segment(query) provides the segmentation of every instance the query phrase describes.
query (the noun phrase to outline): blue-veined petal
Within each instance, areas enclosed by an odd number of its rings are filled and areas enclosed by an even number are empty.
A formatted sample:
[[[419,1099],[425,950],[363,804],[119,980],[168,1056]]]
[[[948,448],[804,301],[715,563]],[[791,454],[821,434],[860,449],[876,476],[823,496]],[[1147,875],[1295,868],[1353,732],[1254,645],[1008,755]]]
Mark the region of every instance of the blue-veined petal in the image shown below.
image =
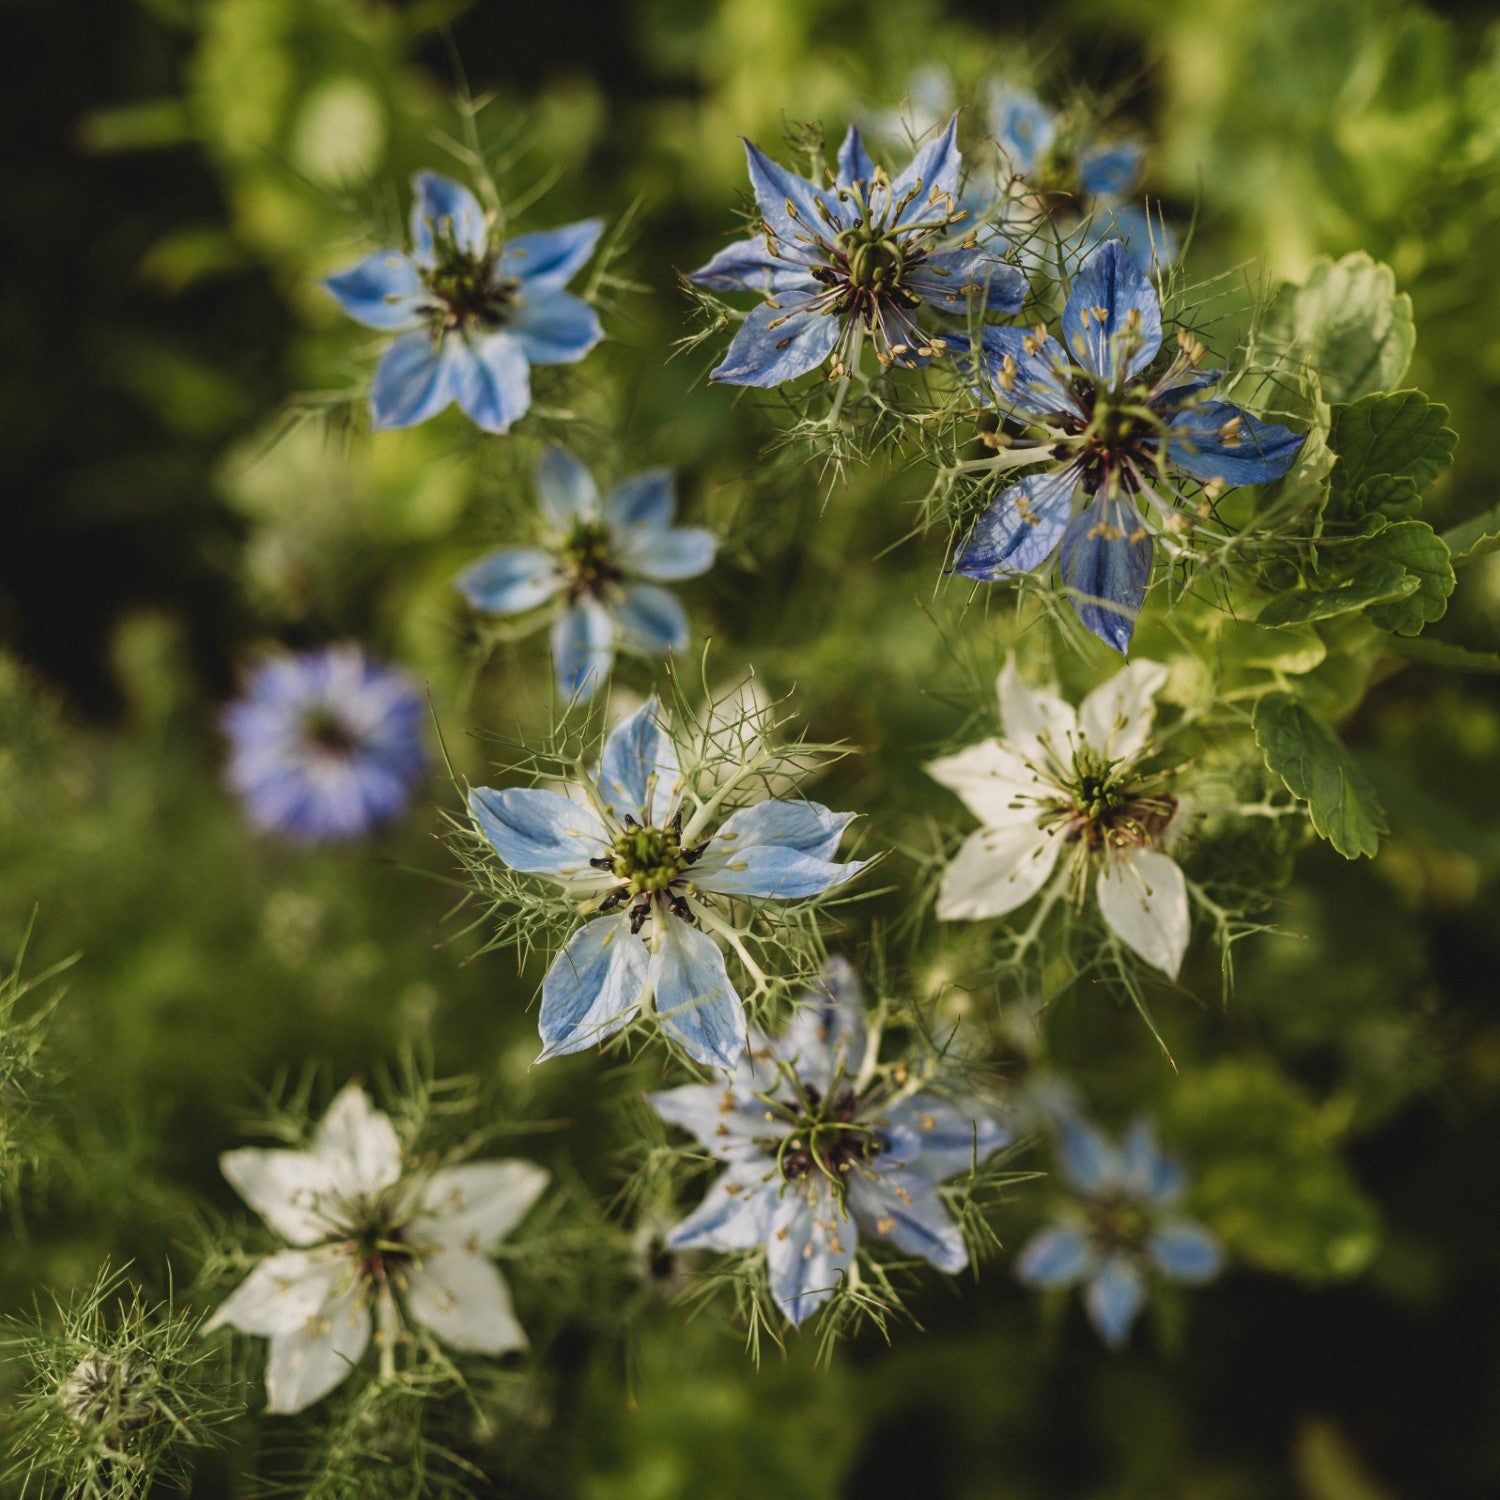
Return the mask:
[[[1019,269],[1006,263],[990,250],[977,246],[973,249],[939,252],[928,256],[913,270],[903,276],[902,285],[935,306],[956,314],[963,314],[971,299],[980,299],[987,310],[1013,313],[1020,310],[1027,291],[1026,278]]]
[[[755,1162],[759,1172],[766,1172],[766,1151],[756,1142],[787,1134],[792,1128],[790,1120],[766,1119],[766,1105],[741,1085],[741,1067],[731,1084],[694,1084],[647,1095],[647,1100],[663,1120],[692,1134],[704,1148],[723,1161]]]
[[[1051,148],[1056,137],[1058,117],[1030,93],[997,86],[992,95],[990,111],[990,127],[1015,172],[1024,176],[1032,173]]]
[[[1222,1255],[1217,1240],[1198,1224],[1183,1219],[1159,1226],[1151,1235],[1148,1244],[1148,1253],[1163,1273],[1175,1279],[1197,1283],[1205,1282],[1215,1277],[1222,1267]]]
[[[1055,1287],[1072,1285],[1095,1274],[1099,1268],[1099,1259],[1089,1235],[1081,1227],[1061,1226],[1041,1232],[1024,1246],[1015,1263],[1015,1274],[1024,1284],[1035,1287]]]
[[[471,811],[485,837],[506,865],[522,873],[552,876],[563,880],[608,878],[588,865],[607,850],[608,836],[599,816],[588,806],[552,791],[536,788],[472,788],[468,800]]]
[[[832,811],[823,805],[798,799],[769,799],[735,812],[722,824],[715,842],[724,841],[726,848],[741,849],[754,845],[773,845],[792,849],[822,859],[832,859],[843,833],[857,814]]]
[[[878,1157],[868,1173],[858,1170],[851,1174],[847,1198],[863,1232],[886,1239],[908,1254],[919,1256],[941,1270],[953,1274],[967,1267],[968,1257],[963,1238],[932,1182],[914,1172],[898,1168],[883,1168]]]
[[[833,312],[777,309],[764,304],[753,309],[736,332],[722,363],[709,374],[712,381],[766,388],[789,381],[819,367],[831,352],[840,336],[841,318]]]
[[[951,196],[957,200],[961,159],[956,140],[958,115],[956,111],[938,136],[920,149],[911,162],[891,183],[889,197],[892,204],[899,204],[909,193],[913,193],[912,201],[902,210],[895,221],[898,226],[924,222],[935,217],[933,197]]]
[[[420,322],[425,295],[419,271],[412,260],[398,251],[384,250],[372,254],[348,270],[326,277],[323,284],[352,318],[368,327],[388,331],[404,329]]]
[[[1099,1273],[1090,1284],[1085,1294],[1085,1305],[1091,1320],[1105,1342],[1112,1348],[1119,1348],[1125,1343],[1131,1327],[1145,1301],[1145,1286],[1143,1273],[1133,1261],[1121,1255],[1115,1255],[1108,1258]]]
[[[485,212],[473,193],[459,183],[430,172],[420,172],[414,178],[410,228],[414,257],[421,265],[433,264],[436,238],[453,241],[460,250],[481,258],[489,251],[489,232]]]
[[[569,698],[591,696],[608,678],[613,663],[615,627],[611,614],[593,598],[581,598],[565,608],[553,626],[551,643],[557,682],[562,693]]]
[[[1076,463],[1052,471],[1028,475],[1008,488],[979,516],[955,557],[953,571],[986,582],[1034,570],[1049,559],[1062,540],[1070,518],[1072,497],[1080,473]]]
[[[578,362],[605,336],[595,309],[571,293],[560,290],[544,290],[524,299],[507,331],[520,344],[531,364],[546,365]]]
[[[710,936],[674,916],[658,917],[659,926],[650,965],[649,978],[657,1016],[664,1032],[695,1061],[732,1072],[746,1049],[747,1034],[743,1003],[728,978],[723,954]]]
[[[537,1061],[574,1052],[600,1043],[619,1030],[636,1013],[648,978],[649,960],[643,941],[631,933],[627,914],[591,919],[573,935],[544,978],[538,1028],[545,1046]]]
[[[1080,619],[1093,634],[1123,654],[1128,650],[1150,575],[1153,546],[1151,538],[1133,505],[1101,498],[1070,522],[1061,543],[1061,573]]]
[[[776,1186],[763,1182],[767,1165],[762,1161],[759,1165],[725,1173],[716,1180],[697,1209],[668,1232],[665,1243],[669,1249],[703,1249],[723,1252],[750,1249],[765,1243],[771,1234],[778,1198]]]
[[[836,1086],[839,1079],[853,1080],[863,1064],[866,1042],[861,989],[854,968],[843,957],[834,957],[825,965],[817,986],[802,997],[784,1035],[772,1047],[777,1056],[793,1064],[799,1080],[814,1084],[825,1098]]]
[[[444,409],[453,399],[450,377],[455,339],[449,336],[437,344],[427,331],[418,329],[400,335],[388,346],[375,371],[371,392],[372,426],[384,430],[418,425]]]
[[[805,265],[800,260],[790,263],[770,253],[765,235],[730,244],[687,278],[695,283],[723,291],[746,291],[769,294],[792,289],[813,290],[817,283],[810,283]]]
[[[1049,423],[1063,416],[1084,416],[1071,384],[1074,367],[1058,340],[1019,328],[986,326],[982,333],[982,357],[985,363],[987,380],[981,394],[1003,411],[1038,417]]]
[[[1012,1141],[1012,1133],[973,1103],[959,1104],[923,1091],[890,1110],[888,1120],[907,1129],[919,1149],[909,1163],[911,1169],[935,1183],[969,1172]]]
[[[680,773],[676,744],[658,721],[659,705],[654,696],[610,733],[602,752],[598,781],[600,793],[614,814],[622,820],[627,814],[648,826],[658,825],[666,819],[677,798]]]
[[[641,654],[657,656],[684,649],[689,642],[689,624],[685,609],[672,593],[653,584],[632,583],[625,586],[611,606],[623,645]]]
[[[874,165],[865,147],[857,125],[851,123],[837,154],[838,171],[837,178],[840,187],[851,187],[857,182],[871,183],[874,176]]]
[[[767,1260],[773,1298],[792,1324],[799,1325],[830,1298],[847,1272],[857,1246],[857,1229],[853,1221],[845,1217],[831,1184],[818,1172],[787,1185],[777,1205],[767,1246]]]
[[[1057,1142],[1058,1158],[1063,1174],[1071,1185],[1085,1195],[1094,1196],[1121,1185],[1123,1168],[1120,1152],[1093,1126],[1080,1118],[1067,1118],[1059,1127]]]
[[[617,561],[627,574],[658,581],[674,581],[699,576],[712,565],[718,544],[717,535],[702,528],[679,527],[655,530],[641,529],[628,533],[620,539]]]
[[[813,183],[776,164],[748,140],[744,140],[751,183],[759,211],[777,241],[777,252],[786,260],[807,263],[814,259],[812,245],[818,238],[832,235],[818,206],[837,219],[841,211],[835,195],[821,191]]]
[[[1306,439],[1281,425],[1264,422],[1229,402],[1213,401],[1189,407],[1177,415],[1169,425],[1169,461],[1177,468],[1202,481],[1220,480],[1231,486],[1261,483],[1281,477],[1291,466]]]
[[[597,520],[600,513],[599,495],[594,479],[582,463],[560,446],[549,445],[538,459],[533,475],[533,487],[540,508],[547,522],[559,533],[568,534],[578,523]]]
[[[668,527],[675,509],[673,472],[666,469],[656,469],[625,479],[605,497],[603,515],[610,526],[621,532],[635,530],[658,531]]]
[[[1162,329],[1159,300],[1153,286],[1119,240],[1109,240],[1091,253],[1074,278],[1063,314],[1062,327],[1068,352],[1104,383],[1113,383],[1122,367],[1125,378],[1133,378],[1148,365],[1160,349]]]
[[[497,274],[501,279],[522,281],[524,297],[531,298],[545,291],[561,289],[582,267],[592,254],[604,227],[603,219],[590,219],[554,229],[521,235],[507,242],[498,263]]]
[[[704,890],[716,893],[784,900],[803,899],[818,895],[854,877],[868,861],[838,864],[777,845],[721,849],[717,837],[704,857],[692,870],[693,882]]]
[[[1192,372],[1184,376],[1174,377],[1172,385],[1164,387],[1150,397],[1150,405],[1159,416],[1170,419],[1178,410],[1192,402],[1205,390],[1220,382],[1224,376],[1224,370],[1204,370]]]
[[[502,548],[480,560],[461,573],[454,582],[475,610],[492,614],[512,614],[530,610],[554,596],[564,585],[565,580],[552,553],[537,547]]]
[[[1130,193],[1139,179],[1144,159],[1144,148],[1139,142],[1125,141],[1083,151],[1079,163],[1079,182],[1085,193],[1118,198]]]
[[[519,341],[508,331],[500,331],[467,343],[450,339],[456,345],[450,378],[454,398],[474,423],[487,433],[503,434],[529,409],[531,398],[529,371],[526,355]]]

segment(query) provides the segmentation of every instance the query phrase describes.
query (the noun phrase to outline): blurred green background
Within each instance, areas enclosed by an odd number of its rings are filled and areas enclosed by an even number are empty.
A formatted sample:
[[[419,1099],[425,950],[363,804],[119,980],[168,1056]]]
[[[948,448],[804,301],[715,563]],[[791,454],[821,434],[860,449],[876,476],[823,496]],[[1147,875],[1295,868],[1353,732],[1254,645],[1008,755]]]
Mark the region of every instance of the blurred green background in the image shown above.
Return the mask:
[[[817,477],[760,465],[771,424],[755,402],[703,384],[709,349],[668,357],[687,324],[673,269],[697,266],[731,233],[743,180],[739,133],[774,147],[786,121],[842,122],[899,105],[918,65],[947,65],[965,98],[998,74],[1057,98],[1094,88],[1152,145],[1147,185],[1192,237],[1193,272],[1231,275],[1241,332],[1266,286],[1356,248],[1389,262],[1415,303],[1419,346],[1410,381],[1452,408],[1459,459],[1429,504],[1442,525],[1491,507],[1500,458],[1500,31],[1483,4],[1427,9],[1375,0],[1118,0],[1006,6],[913,0],[634,0],[612,5],[387,4],[372,0],[54,0],[8,5],[1,394],[7,530],[0,566],[0,933],[12,949],[39,905],[31,967],[83,951],[51,1023],[41,1143],[0,1248],[0,1308],[89,1282],[106,1255],[149,1284],[192,1277],[201,1216],[239,1211],[215,1166],[264,1088],[313,1060],[331,1085],[390,1063],[406,1043],[493,1081],[511,1112],[567,1125],[521,1139],[582,1200],[613,1191],[619,1099],[663,1076],[653,1059],[626,1071],[575,1058],[532,1073],[534,973],[455,937],[436,807],[456,804],[440,776],[401,827],[357,849],[307,854],[252,836],[222,785],[218,713],[257,650],[356,637],[426,680],[461,771],[483,781],[494,753],[465,730],[535,731],[551,701],[542,651],[508,643],[485,655],[449,580],[525,516],[535,437],[561,435],[607,477],[672,465],[687,512],[730,537],[721,566],[684,591],[719,681],[747,667],[795,699],[813,734],[865,747],[818,786],[824,801],[870,812],[876,842],[946,806],[915,768],[959,723],[945,605],[923,616],[940,556],[929,542],[881,555],[907,529],[921,474],[870,472],[824,503]],[[501,1493],[629,1499],[927,1494],[977,1500],[1483,1500],[1500,1492],[1500,796],[1500,685],[1410,666],[1378,679],[1344,730],[1387,799],[1393,834],[1377,861],[1348,865],[1322,845],[1305,851],[1273,918],[1286,934],[1245,944],[1228,1009],[1208,959],[1164,1014],[1183,1073],[1174,1079],[1134,1017],[1084,995],[1048,1012],[1046,1050],[1115,1124],[1150,1108],[1197,1172],[1200,1209],[1235,1257],[1222,1282],[1164,1307],[1124,1356],[1107,1356],[1075,1309],[1043,1309],[995,1262],[957,1295],[929,1282],[891,1348],[869,1335],[818,1373],[806,1342],[754,1371],[734,1329],[582,1269],[555,1306],[517,1297],[540,1350],[535,1391],[476,1452]],[[459,417],[372,439],[345,403],[289,424],[288,395],[352,391],[369,351],[315,282],[398,227],[413,169],[454,170],[458,58],[508,197],[543,192],[526,225],[635,213],[608,342],[566,389],[579,422],[480,443]],[[1500,569],[1471,564],[1438,636],[1481,651],[1500,648]],[[242,1434],[199,1464],[193,1494],[244,1494],[262,1439]],[[1045,1214],[1044,1190],[1024,1187],[997,1225],[1012,1246]],[[623,682],[645,692],[652,671],[632,662]]]

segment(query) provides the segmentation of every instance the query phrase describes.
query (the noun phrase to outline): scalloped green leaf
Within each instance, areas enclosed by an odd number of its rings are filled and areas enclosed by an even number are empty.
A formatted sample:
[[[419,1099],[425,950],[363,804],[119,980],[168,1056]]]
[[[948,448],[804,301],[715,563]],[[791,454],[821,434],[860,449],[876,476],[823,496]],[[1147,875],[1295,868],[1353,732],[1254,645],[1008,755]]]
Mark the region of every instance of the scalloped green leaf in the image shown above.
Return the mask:
[[[1258,614],[1257,623],[1270,626],[1297,625],[1335,617],[1377,604],[1404,598],[1421,588],[1421,580],[1408,572],[1402,564],[1392,561],[1373,561],[1363,566],[1348,580],[1328,590],[1299,590],[1273,597]]]
[[[1380,628],[1402,635],[1415,636],[1430,622],[1442,617],[1457,581],[1448,547],[1425,521],[1405,520],[1387,525],[1360,545],[1360,556],[1376,562],[1398,563],[1420,586],[1405,598],[1370,607],[1369,619]]]
[[[1374,393],[1333,407],[1328,445],[1339,457],[1331,477],[1329,514],[1358,516],[1372,509],[1393,516],[1411,513],[1412,493],[1424,490],[1451,465],[1458,434],[1446,425],[1449,408],[1429,400],[1420,390]]]

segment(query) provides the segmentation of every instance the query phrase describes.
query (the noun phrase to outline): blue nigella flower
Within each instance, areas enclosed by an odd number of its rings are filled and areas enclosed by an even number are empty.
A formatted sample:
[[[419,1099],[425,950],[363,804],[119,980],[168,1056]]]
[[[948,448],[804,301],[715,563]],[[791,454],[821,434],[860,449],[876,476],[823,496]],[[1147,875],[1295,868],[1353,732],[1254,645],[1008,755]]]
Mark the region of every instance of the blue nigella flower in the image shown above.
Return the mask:
[[[827,965],[819,990],[804,996],[785,1034],[772,1041],[756,1035],[728,1085],[694,1085],[648,1096],[659,1116],[685,1130],[727,1167],[698,1208],[668,1234],[668,1248],[732,1251],[765,1247],[772,1294],[789,1321],[798,1325],[829,1299],[855,1259],[861,1234],[879,1238],[952,1274],[969,1264],[963,1240],[936,1188],[938,1183],[969,1170],[1009,1142],[1010,1134],[971,1103],[898,1084],[893,1073],[880,1074],[868,1058],[859,982],[848,962],[836,958]]]
[[[732,1070],[746,1049],[744,1005],[729,979],[717,936],[744,952],[735,909],[765,900],[796,901],[817,896],[855,875],[866,862],[835,863],[836,848],[852,817],[811,802],[775,799],[750,802],[721,818],[736,792],[753,798],[761,772],[758,762],[701,796],[680,769],[678,746],[658,721],[660,708],[654,698],[608,735],[596,775],[567,794],[543,789],[472,789],[468,803],[479,829],[507,867],[555,882],[592,913],[566,944],[544,978],[539,1020],[544,1059],[600,1044],[651,1005],[668,1037],[697,1062]]]
[[[712,565],[718,540],[709,530],[671,526],[675,506],[671,473],[657,469],[623,481],[602,499],[589,472],[563,449],[549,446],[536,465],[535,486],[546,534],[542,545],[502,548],[461,573],[456,584],[475,609],[494,614],[520,614],[563,596],[552,630],[552,650],[559,686],[566,696],[589,695],[609,676],[616,646],[655,657],[687,646],[688,617],[674,595],[656,584],[698,576]]]
[[[404,675],[371,662],[358,646],[344,645],[271,660],[253,674],[246,694],[225,713],[224,726],[232,747],[227,774],[256,826],[307,842],[353,838],[393,819],[402,811],[426,764],[420,733],[425,711],[423,699]]]
[[[1064,1287],[1086,1282],[1085,1304],[1090,1320],[1109,1347],[1122,1347],[1143,1305],[1153,1276],[1199,1284],[1217,1276],[1223,1259],[1217,1241],[1200,1225],[1175,1212],[1185,1185],[1178,1163],[1159,1152],[1149,1123],[1137,1122],[1118,1148],[1081,1119],[1065,1119],[1059,1131],[1059,1158],[1063,1176],[1078,1197],[1075,1211],[1066,1220],[1034,1237],[1020,1252],[1015,1274],[1033,1287]]]
[[[488,215],[468,188],[426,171],[414,177],[409,251],[382,250],[323,282],[348,313],[365,326],[398,334],[377,366],[371,394],[372,421],[378,429],[418,425],[455,402],[485,431],[503,434],[531,405],[529,366],[577,362],[604,337],[594,308],[563,288],[591,256],[603,227],[598,218],[501,242]]]
[[[1015,313],[1027,292],[1024,275],[970,235],[953,246],[950,233],[967,215],[957,204],[960,162],[954,115],[937,139],[924,146],[894,182],[871,162],[857,127],[851,125],[838,154],[838,168],[830,186],[822,187],[781,168],[746,140],[750,177],[762,222],[758,236],[728,246],[690,279],[720,290],[757,292],[766,300],[746,317],[711,380],[766,388],[797,378],[834,356],[834,375],[857,368],[861,344],[868,335],[879,361],[914,368],[949,347],[944,336],[922,332],[916,319],[924,303],[961,315],[975,297],[989,309]]]
[[[986,508],[958,549],[953,570],[985,582],[1036,570],[1060,550],[1062,578],[1087,629],[1122,653],[1128,649],[1151,571],[1153,510],[1175,531],[1187,531],[1210,507],[1201,491],[1190,501],[1183,485],[1222,487],[1267,482],[1287,473],[1305,438],[1204,392],[1223,378],[1222,371],[1199,371],[1203,347],[1181,332],[1178,355],[1154,377],[1146,374],[1162,347],[1162,319],[1156,290],[1117,240],[1095,249],[1073,279],[1058,338],[1044,328],[986,327],[982,353],[987,379],[1005,416],[1037,431],[1036,438],[1004,439],[991,465],[999,469],[1046,465],[1012,485]],[[1075,516],[1074,495],[1085,503]]]

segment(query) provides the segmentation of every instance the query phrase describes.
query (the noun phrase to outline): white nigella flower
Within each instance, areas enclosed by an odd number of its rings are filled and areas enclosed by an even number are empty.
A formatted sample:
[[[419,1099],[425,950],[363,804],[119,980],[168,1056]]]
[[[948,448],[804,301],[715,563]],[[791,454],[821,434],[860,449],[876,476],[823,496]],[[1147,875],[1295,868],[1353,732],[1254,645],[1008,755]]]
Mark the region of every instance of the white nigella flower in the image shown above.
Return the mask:
[[[929,774],[958,794],[983,825],[964,842],[943,877],[936,911],[945,920],[975,920],[1001,917],[1022,905],[1056,878],[1081,902],[1091,873],[1101,914],[1120,940],[1152,966],[1175,978],[1189,939],[1190,911],[1184,874],[1167,851],[1183,820],[1179,799],[1163,787],[1161,776],[1142,769],[1154,751],[1149,742],[1156,694],[1168,678],[1165,667],[1135,660],[1088,695],[1077,710],[1052,694],[1027,687],[1010,658],[998,683],[1004,738],[992,738],[928,765]]]
[[[271,1339],[266,1381],[269,1411],[293,1414],[323,1397],[342,1381],[367,1350],[374,1324],[383,1372],[393,1369],[395,1341],[407,1319],[422,1325],[455,1349],[495,1356],[527,1346],[504,1280],[488,1257],[533,1204],[549,1180],[546,1171],[523,1160],[472,1162],[423,1173],[406,1171],[395,1128],[358,1086],[349,1085],[336,1097],[305,1150],[239,1149],[221,1156],[222,1171],[238,1192],[291,1247],[265,1258],[205,1326],[208,1330],[226,1324]]]

